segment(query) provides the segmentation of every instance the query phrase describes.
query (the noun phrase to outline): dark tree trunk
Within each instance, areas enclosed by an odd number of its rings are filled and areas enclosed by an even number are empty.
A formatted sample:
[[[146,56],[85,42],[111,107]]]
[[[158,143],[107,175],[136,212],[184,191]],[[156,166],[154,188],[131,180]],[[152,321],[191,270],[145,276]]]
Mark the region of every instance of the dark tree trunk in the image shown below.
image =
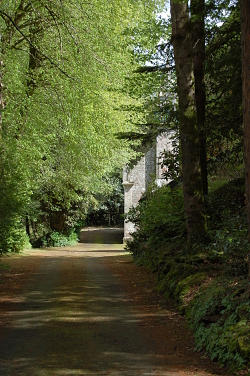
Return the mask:
[[[197,121],[200,133],[200,158],[202,179],[203,191],[206,196],[208,193],[207,160],[206,143],[205,115],[206,96],[205,91],[204,73],[205,51],[205,26],[204,22],[205,6],[205,0],[191,0],[191,23],[193,39],[193,51],[194,55],[193,59],[194,65],[195,91],[195,96],[197,117]]]
[[[193,49],[193,40],[191,24],[189,13],[188,0],[177,1],[171,0],[172,37],[174,49],[175,64],[176,68],[179,103],[180,127],[180,136],[182,159],[183,190],[184,196],[184,205],[186,217],[188,241],[192,242],[205,236],[206,230],[206,225],[204,213],[204,200],[202,184],[200,161],[200,133],[197,120],[195,97],[194,70],[193,58],[194,54]]]
[[[28,215],[26,215],[25,220],[25,224],[26,232],[30,240],[31,236],[30,227],[30,223]]]
[[[63,211],[60,211],[56,212],[50,212],[49,215],[49,221],[51,230],[54,231],[61,233],[65,233],[66,229],[67,229],[66,222],[66,216],[64,212]]]
[[[35,31],[33,36],[32,33],[30,37],[31,43],[29,46],[29,66],[28,70],[27,91],[28,96],[31,96],[34,92],[35,89],[37,85],[36,78],[37,70],[41,65],[41,61],[42,59],[38,50],[35,46],[35,37],[34,39]]]
[[[3,70],[4,62],[3,64],[2,50],[0,53],[0,134],[2,130],[2,112],[4,108],[3,91]],[[1,34],[0,37],[1,39]],[[1,40],[0,42],[1,44]]]
[[[241,0],[242,34],[242,71],[243,93],[243,114],[244,136],[245,162],[245,168],[246,190],[246,202],[248,221],[248,238],[250,243],[250,0]],[[250,275],[250,256],[249,258],[249,277]]]

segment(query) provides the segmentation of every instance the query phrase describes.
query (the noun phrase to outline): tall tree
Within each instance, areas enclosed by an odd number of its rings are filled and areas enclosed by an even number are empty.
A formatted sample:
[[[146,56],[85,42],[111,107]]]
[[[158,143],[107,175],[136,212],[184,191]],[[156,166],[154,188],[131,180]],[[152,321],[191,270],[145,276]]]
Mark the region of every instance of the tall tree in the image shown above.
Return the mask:
[[[242,34],[242,68],[243,90],[243,115],[244,135],[245,157],[245,168],[246,190],[246,199],[248,222],[248,236],[250,242],[250,4],[249,0],[241,0]],[[249,277],[250,275],[250,256],[249,258]]]
[[[3,66],[4,66],[2,53],[2,49],[0,46],[0,131],[1,133],[2,125],[2,112],[4,107],[3,94]],[[1,45],[1,41],[2,37],[0,34],[0,43]]]
[[[193,40],[193,50],[194,56],[193,60],[194,64],[195,93],[196,109],[197,117],[197,121],[200,133],[200,158],[202,179],[203,191],[205,195],[208,193],[207,160],[206,145],[205,114],[205,106],[206,98],[204,76],[205,52],[205,24],[204,20],[205,16],[205,0],[191,0],[190,6],[191,14],[191,21]]]
[[[4,140],[0,141],[1,152],[0,157],[1,176],[0,187],[0,253],[15,244],[11,236],[7,236],[11,227],[14,232],[17,215],[19,223],[23,227],[25,215],[29,216],[30,222],[47,228],[52,227],[49,217],[60,212],[67,213],[67,226],[73,227],[75,222],[74,207],[83,215],[93,203],[94,195],[104,193],[108,190],[108,183],[103,184],[103,177],[117,167],[126,163],[130,154],[129,142],[119,141],[116,136],[117,132],[133,128],[130,119],[130,113],[122,108],[135,105],[138,101],[130,96],[126,85],[127,79],[138,66],[134,61],[133,29],[138,29],[155,15],[157,1],[142,0],[135,2],[128,0],[94,0],[90,3],[83,0],[60,1],[40,0],[33,1],[27,0],[12,1],[2,0],[0,4],[0,33],[6,35],[4,58],[5,66],[3,79],[6,87],[4,94],[7,104],[3,117]],[[11,223],[5,228],[7,209]],[[4,172],[6,179],[1,179]],[[8,245],[4,240],[8,238]]]
[[[180,139],[181,147],[184,203],[187,225],[188,239],[190,242],[204,236],[206,231],[206,223],[204,213],[204,200],[202,184],[200,160],[200,133],[197,120],[195,97],[194,64],[193,38],[189,12],[188,0],[171,0],[171,11],[172,33],[177,80],[177,88],[179,100]]]

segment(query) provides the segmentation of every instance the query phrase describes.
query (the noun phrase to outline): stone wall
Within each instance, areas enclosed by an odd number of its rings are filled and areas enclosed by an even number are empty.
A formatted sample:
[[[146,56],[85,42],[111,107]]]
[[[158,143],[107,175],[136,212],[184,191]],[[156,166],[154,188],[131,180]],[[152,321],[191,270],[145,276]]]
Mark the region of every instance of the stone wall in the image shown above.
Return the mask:
[[[166,183],[166,181],[162,175],[163,171],[160,165],[160,159],[161,153],[166,149],[171,149],[170,133],[164,133],[157,137],[155,145],[151,148],[146,153],[134,167],[130,169],[127,167],[124,168],[123,175],[124,197],[124,204],[125,214],[128,213],[129,209],[136,206],[142,195],[145,191],[150,183],[154,181],[160,186]],[[135,230],[135,225],[131,222],[124,222],[124,241],[131,239],[131,235]]]
[[[128,213],[129,209],[136,206],[138,202],[147,188],[148,184],[154,179],[156,166],[155,163],[155,147],[152,147],[140,160],[132,169],[124,168],[123,175],[124,197],[124,208],[125,214]],[[129,235],[135,231],[135,225],[131,222],[124,221],[124,242],[132,237]]]
[[[167,168],[165,165],[164,168],[161,167],[162,159],[163,161],[162,154],[165,150],[170,151],[173,149],[172,142],[172,136],[176,133],[173,131],[169,131],[161,134],[157,137],[156,144],[156,183],[159,187],[167,183],[163,175]]]

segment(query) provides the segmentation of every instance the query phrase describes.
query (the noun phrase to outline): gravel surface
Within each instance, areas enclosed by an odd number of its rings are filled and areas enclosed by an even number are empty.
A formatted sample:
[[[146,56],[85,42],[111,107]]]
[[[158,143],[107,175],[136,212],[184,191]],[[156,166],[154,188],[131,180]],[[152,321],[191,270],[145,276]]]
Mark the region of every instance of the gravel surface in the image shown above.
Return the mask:
[[[165,306],[154,290],[154,277],[143,269],[134,265],[130,257],[123,249],[122,244],[91,244],[85,243],[72,247],[25,251],[24,254],[3,258],[1,262],[0,325],[0,376],[76,376],[80,375],[125,376],[207,376],[228,375],[225,371],[219,368],[202,355],[194,352],[192,336],[186,326],[184,319],[175,312],[174,308]]]

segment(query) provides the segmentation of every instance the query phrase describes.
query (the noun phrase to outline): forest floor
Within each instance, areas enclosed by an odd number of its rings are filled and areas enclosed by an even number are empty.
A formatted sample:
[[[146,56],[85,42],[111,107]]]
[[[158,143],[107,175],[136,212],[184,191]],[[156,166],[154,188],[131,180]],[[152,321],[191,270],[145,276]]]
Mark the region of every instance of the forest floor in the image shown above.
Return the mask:
[[[80,375],[125,376],[225,376],[230,374],[207,359],[204,355],[195,352],[193,339],[183,317],[179,315],[173,307],[165,304],[154,288],[155,284],[154,277],[144,269],[135,265],[130,255],[125,252],[121,244],[100,244],[81,243],[73,247],[28,250],[19,255],[2,258],[0,273],[0,376],[76,376]]]

